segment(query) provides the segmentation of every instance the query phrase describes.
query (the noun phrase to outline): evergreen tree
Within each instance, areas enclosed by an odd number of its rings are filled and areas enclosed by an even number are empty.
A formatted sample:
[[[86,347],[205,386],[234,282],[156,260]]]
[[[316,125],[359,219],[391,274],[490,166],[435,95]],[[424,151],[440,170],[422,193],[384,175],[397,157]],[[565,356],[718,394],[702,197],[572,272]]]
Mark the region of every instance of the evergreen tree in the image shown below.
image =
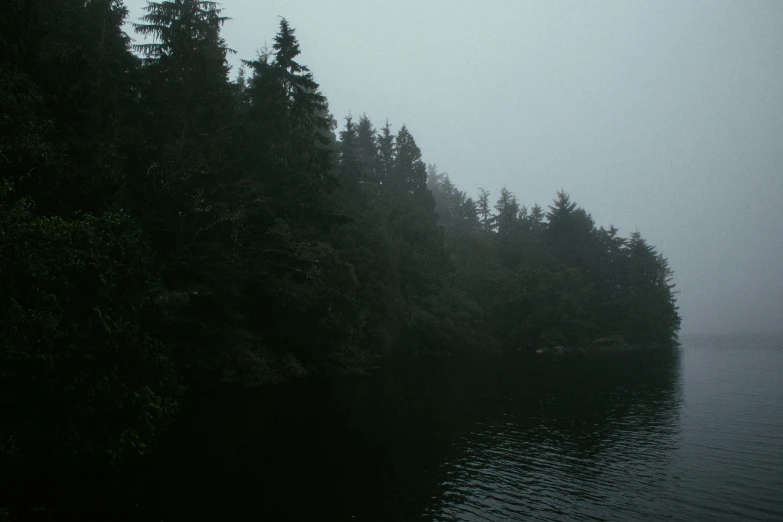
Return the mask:
[[[275,38],[272,52],[263,54],[257,60],[244,62],[254,72],[250,85],[251,110],[247,116],[249,126],[247,136],[250,141],[244,150],[250,167],[265,172],[264,183],[274,190],[282,207],[308,214],[312,212],[313,196],[334,188],[336,180],[332,174],[333,162],[331,124],[325,97],[318,90],[318,86],[308,68],[295,61],[301,51],[293,30],[286,20],[282,18],[279,31]],[[264,148],[257,148],[254,142],[265,142]],[[291,212],[285,212],[289,219],[293,217]]]
[[[387,184],[394,162],[396,146],[395,137],[391,130],[390,124],[387,119],[385,126],[381,130],[380,136],[378,138],[378,159],[380,184]]]
[[[426,191],[426,184],[427,178],[425,165],[421,158],[421,152],[414,139],[404,124],[396,134],[394,157],[392,168],[387,179],[389,189],[393,191],[401,191],[413,195],[420,194]]]
[[[227,19],[216,3],[197,0],[150,1],[135,31],[149,39],[135,47],[136,57],[122,28],[127,12],[120,0],[13,1],[0,20],[0,462],[14,479],[37,472],[36,461],[107,463],[150,452],[175,413],[181,384],[209,388],[226,384],[271,383],[308,373],[365,369],[379,356],[427,351],[526,349],[562,344],[587,346],[605,337],[641,344],[665,344],[674,340],[680,324],[669,262],[637,233],[623,239],[615,227],[597,228],[590,215],[561,190],[547,213],[539,206],[526,207],[504,186],[493,209],[487,190],[470,199],[447,175],[423,163],[422,152],[405,125],[394,134],[388,122],[377,132],[365,114],[356,122],[349,116],[337,140],[335,121],[312,73],[298,61],[302,52],[293,28],[282,18],[271,48],[245,64],[234,82],[229,81],[228,49],[220,31]]]
[[[26,81],[35,86],[33,95],[31,90],[9,102],[16,106],[24,97],[35,96],[37,114],[48,121],[48,138],[61,158],[46,166],[39,165],[16,180],[17,189],[36,194],[36,207],[39,212],[101,211],[116,206],[123,198],[124,173],[120,148],[127,135],[125,125],[133,104],[132,77],[136,61],[128,49],[128,41],[121,28],[127,12],[121,2],[106,0],[86,2],[67,0],[62,2],[14,2],[4,15],[0,41],[0,54],[3,58],[2,75],[7,78],[6,88]]]
[[[518,216],[520,209],[514,194],[505,187],[502,187],[499,198],[495,206],[496,211],[495,220],[497,226],[497,230],[502,239],[513,235],[516,231],[518,227]]]
[[[547,245],[558,262],[570,267],[584,267],[588,255],[592,247],[594,223],[590,215],[571,201],[570,196],[561,190],[557,193],[557,197],[549,208],[549,212],[546,215],[548,221],[545,236]]]
[[[491,211],[490,200],[489,202],[490,193],[482,188],[479,188],[480,193],[477,202],[477,211],[482,231],[486,233],[493,231],[495,226],[495,219]]]
[[[122,26],[126,11],[121,3],[97,0],[92,2],[29,2],[12,8],[15,26],[3,43],[0,80],[0,271],[0,415],[0,460],[9,473],[23,482],[27,471],[82,462],[104,463],[149,452],[173,415],[178,384],[166,348],[152,332],[157,276],[141,231],[130,215],[119,210],[126,201],[123,143],[135,135],[128,127],[135,106],[134,75],[137,60],[130,54]]]
[[[145,108],[139,142],[134,152],[136,174],[131,183],[135,210],[151,242],[160,269],[163,287],[159,301],[158,330],[162,339],[173,347],[176,359],[189,381],[203,381],[225,355],[215,348],[236,329],[238,292],[241,280],[236,249],[236,233],[239,208],[231,196],[235,177],[230,156],[234,126],[235,89],[229,81],[228,49],[221,35],[221,27],[228,20],[214,2],[191,0],[149,2],[140,23],[134,25],[136,32],[153,41],[134,46],[145,57],[142,72],[141,102]]]
[[[381,175],[379,162],[378,141],[378,135],[367,115],[362,115],[356,128],[357,138],[357,154],[358,160],[362,168],[362,179],[363,191],[370,202],[378,199],[381,187]]]
[[[242,170],[240,185],[245,195],[254,194],[247,207],[247,222],[243,228],[242,254],[248,275],[242,286],[242,325],[253,339],[260,358],[288,360],[291,371],[310,370],[334,363],[339,365],[355,363],[362,315],[355,302],[357,284],[355,268],[327,241],[335,226],[351,221],[342,212],[361,203],[360,188],[362,177],[355,151],[356,133],[352,119],[343,137],[347,142],[337,146],[337,155],[326,101],[308,68],[296,61],[301,51],[290,24],[283,18],[271,51],[246,64],[253,74],[248,87],[249,106],[242,116],[241,144]],[[345,160],[339,174],[344,189],[337,194],[351,204],[335,205],[332,194],[337,184],[334,169],[336,160]]]
[[[377,133],[370,120],[365,114],[360,118],[356,128],[357,138],[357,146],[360,153],[360,161],[373,171],[377,168],[376,163],[378,160],[378,138]],[[375,179],[375,176],[370,176],[369,179]]]
[[[625,278],[621,300],[624,310],[624,337],[632,342],[651,342],[666,343],[671,341],[680,324],[673,292],[674,286],[671,282],[671,271],[665,258],[661,255],[636,231],[630,235],[625,248],[627,255]]]
[[[542,208],[538,204],[534,204],[529,213],[528,217],[529,225],[532,231],[536,232],[540,232],[544,225],[544,221],[545,215]]]
[[[358,204],[361,196],[362,185],[364,181],[364,172],[365,168],[360,159],[360,153],[358,147],[358,139],[356,125],[350,115],[345,118],[346,123],[345,128],[340,133],[340,170],[339,181],[346,201],[351,203]]]

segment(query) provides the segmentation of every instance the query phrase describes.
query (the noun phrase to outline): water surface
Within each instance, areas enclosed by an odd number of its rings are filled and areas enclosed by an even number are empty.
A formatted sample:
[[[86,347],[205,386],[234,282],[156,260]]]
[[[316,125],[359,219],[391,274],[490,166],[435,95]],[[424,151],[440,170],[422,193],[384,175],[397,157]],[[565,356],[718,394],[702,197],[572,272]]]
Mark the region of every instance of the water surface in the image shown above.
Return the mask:
[[[500,357],[441,360],[383,368],[371,376],[290,386],[270,392],[216,398],[187,412],[167,441],[165,455],[137,486],[127,508],[130,518],[162,520],[198,519],[439,521],[458,520],[783,520],[783,395],[780,380],[783,373],[783,346],[779,340],[688,338],[680,349],[647,352]]]

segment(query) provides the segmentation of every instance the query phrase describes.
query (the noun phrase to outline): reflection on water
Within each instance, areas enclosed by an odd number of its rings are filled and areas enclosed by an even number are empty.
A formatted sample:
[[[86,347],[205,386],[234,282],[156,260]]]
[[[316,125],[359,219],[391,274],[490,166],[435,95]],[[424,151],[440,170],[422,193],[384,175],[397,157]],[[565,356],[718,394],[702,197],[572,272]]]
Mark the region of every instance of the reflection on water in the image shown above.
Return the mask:
[[[388,369],[373,377],[292,388],[271,401],[251,397],[228,405],[222,402],[181,430],[202,435],[202,443],[187,453],[201,459],[201,482],[166,480],[161,486],[169,503],[165,508],[171,519],[215,509],[216,516],[254,512],[279,520],[404,520],[413,519],[454,520],[471,519],[502,520],[531,516],[543,519],[624,518],[633,513],[653,513],[657,508],[658,492],[669,479],[670,464],[677,446],[681,397],[679,355],[676,351],[614,354],[442,361]],[[178,463],[177,467],[192,470],[193,462]],[[215,506],[216,498],[231,499]]]
[[[629,519],[656,515],[660,510],[660,493],[666,486],[678,438],[678,416],[681,397],[677,353],[619,354],[560,358],[527,368],[538,375],[533,387],[510,386],[507,390],[508,407],[483,420],[461,440],[459,454],[441,465],[445,478],[443,494],[425,511],[435,520],[511,520],[515,519],[562,520]],[[552,371],[560,374],[552,380]]]
[[[385,368],[372,376],[301,385],[238,397],[217,397],[185,414],[169,438],[163,457],[129,491],[122,510],[134,520],[381,520],[397,522],[407,520],[783,520],[783,397],[779,380],[783,370],[783,345],[773,342],[696,340],[679,349],[651,352],[459,359]]]

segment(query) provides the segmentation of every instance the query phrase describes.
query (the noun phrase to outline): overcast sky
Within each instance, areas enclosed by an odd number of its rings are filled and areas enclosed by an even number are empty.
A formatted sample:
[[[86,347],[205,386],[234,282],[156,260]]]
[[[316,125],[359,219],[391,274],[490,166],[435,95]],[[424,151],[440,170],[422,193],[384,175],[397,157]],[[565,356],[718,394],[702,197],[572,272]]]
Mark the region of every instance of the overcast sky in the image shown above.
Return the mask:
[[[231,63],[250,58],[274,37],[281,15],[295,28],[303,50],[300,62],[309,66],[340,123],[349,111],[356,117],[365,112],[379,128],[387,117],[395,129],[406,122],[423,152],[425,161],[436,165],[472,196],[482,186],[496,194],[504,184],[525,204],[547,204],[562,187],[602,225],[615,224],[625,236],[637,228],[670,259],[678,288],[684,333],[766,332],[783,331],[783,1],[582,1],[383,1],[225,0],[221,5],[232,19],[223,29],[228,45],[237,51]],[[140,16],[145,0],[126,0],[133,20]]]

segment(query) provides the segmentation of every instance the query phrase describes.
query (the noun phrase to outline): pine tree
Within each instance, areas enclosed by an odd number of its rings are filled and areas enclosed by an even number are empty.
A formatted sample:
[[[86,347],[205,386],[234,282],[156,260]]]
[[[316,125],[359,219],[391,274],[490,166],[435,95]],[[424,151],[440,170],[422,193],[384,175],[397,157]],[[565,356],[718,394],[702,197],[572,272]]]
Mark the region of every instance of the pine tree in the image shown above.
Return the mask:
[[[378,139],[378,162],[379,166],[378,171],[381,185],[385,185],[388,183],[394,163],[396,146],[395,137],[391,130],[390,124],[387,120]]]
[[[504,237],[512,235],[518,229],[518,222],[519,206],[513,193],[509,191],[506,187],[502,187],[499,198],[495,206],[496,212],[496,219],[497,229],[500,236]]]
[[[544,227],[544,221],[545,215],[542,208],[536,203],[531,209],[528,217],[530,224],[531,231],[538,232]]]
[[[378,146],[378,135],[367,115],[362,115],[356,128],[357,136],[357,154],[358,160],[362,168],[362,175],[363,191],[370,200],[375,200],[378,196],[381,186],[381,181]]]
[[[491,193],[480,187],[479,192],[479,197],[477,201],[477,211],[482,231],[486,233],[492,232],[495,227],[495,219],[492,213],[489,198]]]
[[[561,190],[557,193],[557,197],[549,208],[549,212],[546,215],[548,221],[545,234],[546,243],[558,262],[571,267],[584,267],[588,257],[594,245],[594,237],[593,233],[594,223],[590,215],[571,201],[570,196]]]
[[[138,187],[147,195],[161,191],[165,197],[172,198],[172,205],[178,214],[186,217],[191,227],[196,227],[203,218],[201,210],[210,206],[208,191],[218,183],[217,177],[224,173],[232,123],[233,90],[228,80],[229,67],[226,56],[230,53],[220,33],[222,25],[228,20],[214,2],[191,0],[172,0],[161,2],[149,2],[140,23],[134,24],[136,32],[154,41],[133,46],[145,56],[144,87],[142,91],[148,110],[145,123],[145,149],[139,152],[150,159],[138,168],[147,171],[147,179],[142,182],[153,185]]]
[[[356,128],[357,136],[357,146],[360,153],[360,161],[373,171],[378,167],[376,166],[378,151],[378,136],[369,118],[364,113],[358,123]]]
[[[140,21],[134,25],[136,32],[152,40],[134,47],[144,56],[141,78],[140,102],[144,108],[140,122],[139,141],[133,155],[135,175],[130,181],[134,201],[133,208],[150,239],[161,274],[162,283],[157,328],[162,339],[172,347],[179,367],[189,381],[202,380],[218,366],[216,360],[230,360],[217,346],[231,345],[230,334],[236,327],[241,272],[237,252],[237,231],[240,227],[241,204],[235,196],[236,170],[231,156],[235,131],[236,87],[229,82],[228,49],[221,34],[222,26],[228,19],[214,2],[191,0],[149,2]]]
[[[24,469],[11,472],[9,462],[27,464],[28,470],[65,463],[71,465],[84,461],[103,463],[149,452],[171,418],[175,404],[176,382],[166,349],[151,327],[157,275],[144,235],[131,216],[120,210],[127,203],[124,146],[134,137],[133,116],[138,102],[135,75],[137,64],[121,27],[127,12],[121,2],[105,0],[20,3],[11,8],[20,15],[19,24],[4,43],[0,67],[0,199],[0,315],[0,374],[4,383],[0,398],[0,464],[17,478],[24,478]]]
[[[128,137],[127,127],[134,104],[133,81],[136,59],[128,50],[128,37],[121,30],[127,11],[121,2],[109,0],[86,2],[65,0],[60,2],[13,2],[3,17],[0,41],[0,74],[8,80],[6,87],[28,82],[35,86],[36,113],[47,121],[49,139],[61,158],[47,166],[40,165],[16,181],[18,189],[35,193],[38,212],[102,211],[117,207],[123,197],[125,174],[122,161],[122,147]],[[6,102],[16,105],[33,95],[29,92]]]
[[[309,69],[297,61],[301,51],[294,29],[283,19],[271,50],[262,53],[256,60],[245,62],[252,74],[247,91],[249,103],[242,115],[240,136],[241,166],[240,183],[246,195],[253,194],[247,205],[247,220],[244,226],[242,256],[248,275],[242,286],[242,324],[253,340],[255,357],[263,359],[285,359],[289,367],[310,370],[334,364],[356,364],[362,317],[356,301],[357,284],[356,270],[329,241],[339,236],[339,225],[351,222],[361,201],[362,172],[356,156],[356,128],[351,118],[342,136],[344,142],[336,143],[327,103]],[[343,188],[337,192],[338,178]]]
[[[427,179],[426,167],[421,158],[421,152],[414,139],[404,124],[398,132],[395,141],[396,146],[393,166],[388,181],[392,189],[406,192],[413,195],[425,191]]]
[[[359,204],[362,196],[362,185],[365,180],[364,177],[365,165],[361,162],[358,144],[357,126],[353,122],[352,116],[348,115],[345,119],[345,127],[340,133],[339,153],[340,157],[339,179],[342,192],[347,204]]]
[[[478,228],[475,202],[471,199],[453,183],[447,173],[438,173],[436,165],[427,165],[428,179],[427,186],[433,195],[440,224],[444,226],[448,234],[463,234]]]
[[[334,160],[331,146],[334,140],[331,130],[332,126],[326,99],[318,90],[319,86],[307,67],[295,61],[301,52],[295,32],[283,18],[271,52],[263,53],[257,60],[244,62],[253,72],[250,87],[251,108],[248,117],[250,127],[247,133],[248,139],[266,144],[263,149],[247,156],[251,166],[257,169],[261,167],[265,173],[264,182],[271,185],[284,206],[306,210],[308,198],[325,190],[332,190],[337,182],[331,172]],[[257,146],[250,141],[245,149],[248,153]]]
[[[621,300],[624,312],[623,321],[625,338],[636,343],[667,343],[672,341],[679,329],[680,321],[675,301],[671,279],[672,274],[667,260],[642,238],[640,232],[634,231],[628,240],[625,248],[627,257],[626,268]]]

